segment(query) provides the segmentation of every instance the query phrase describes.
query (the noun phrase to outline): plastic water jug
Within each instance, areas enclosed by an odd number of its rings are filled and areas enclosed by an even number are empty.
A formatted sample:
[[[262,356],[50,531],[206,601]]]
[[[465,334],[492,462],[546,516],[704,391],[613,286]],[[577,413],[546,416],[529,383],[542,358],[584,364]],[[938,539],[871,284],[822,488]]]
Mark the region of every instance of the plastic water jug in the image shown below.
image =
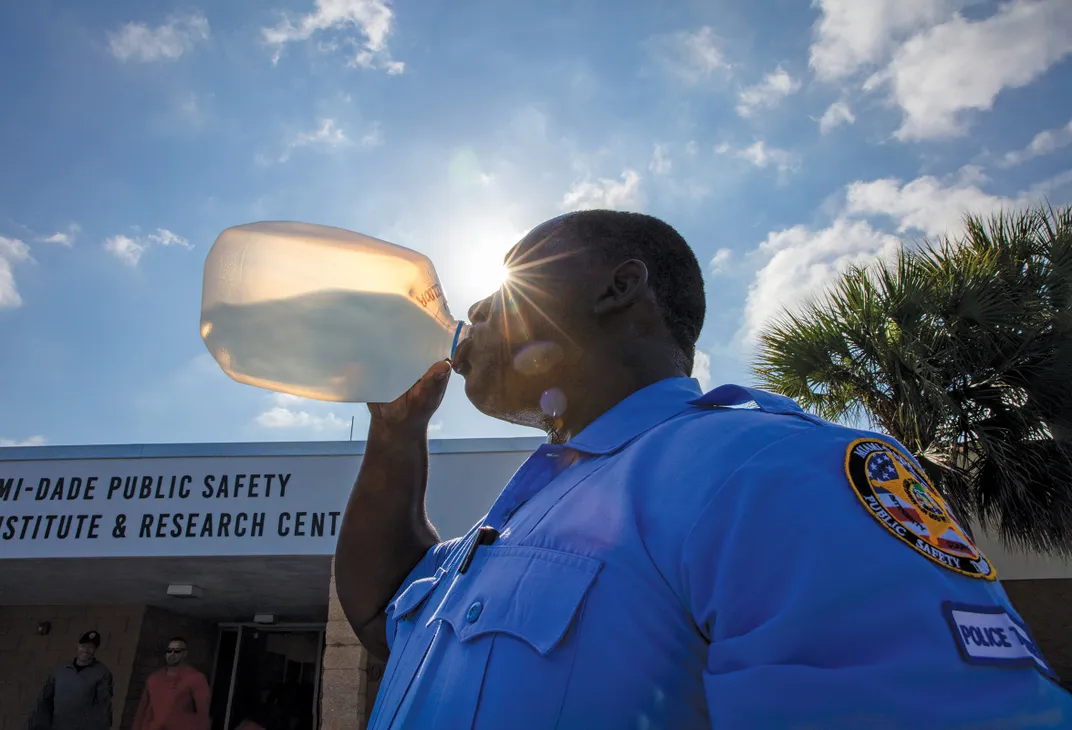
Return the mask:
[[[408,390],[434,362],[449,358],[468,327],[451,316],[436,272],[428,257],[403,247],[339,228],[296,222],[260,222],[228,228],[218,237],[207,257],[204,272],[200,334],[213,358],[231,378],[239,382],[312,399],[345,402],[390,402]]]

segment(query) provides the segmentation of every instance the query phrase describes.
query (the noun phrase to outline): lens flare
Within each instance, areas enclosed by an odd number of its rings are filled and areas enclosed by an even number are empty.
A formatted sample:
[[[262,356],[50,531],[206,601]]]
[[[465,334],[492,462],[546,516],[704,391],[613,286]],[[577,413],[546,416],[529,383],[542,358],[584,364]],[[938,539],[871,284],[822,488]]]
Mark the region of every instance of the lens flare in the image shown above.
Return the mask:
[[[496,295],[508,316],[503,318],[505,330],[504,335],[507,342],[525,342],[531,338],[524,318],[516,316],[519,309],[518,300],[523,301],[529,309],[545,320],[571,343],[575,344],[570,336],[541,305],[539,300],[546,301],[552,296],[544,284],[552,275],[547,272],[546,266],[553,262],[577,256],[581,251],[552,252],[546,253],[542,251],[550,239],[549,234],[521,252],[514,249],[508,255],[504,267],[508,274]],[[511,322],[525,329],[521,332],[510,332]]]

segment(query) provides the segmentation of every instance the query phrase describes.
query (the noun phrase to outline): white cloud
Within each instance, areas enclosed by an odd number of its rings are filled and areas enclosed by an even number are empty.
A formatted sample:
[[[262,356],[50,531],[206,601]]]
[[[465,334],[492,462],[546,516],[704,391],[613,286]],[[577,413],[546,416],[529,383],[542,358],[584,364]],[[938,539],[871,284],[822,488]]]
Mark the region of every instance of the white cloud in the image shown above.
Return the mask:
[[[881,256],[890,256],[900,248],[900,239],[875,229],[867,222],[839,218],[828,228],[815,230],[801,225],[773,233],[759,246],[759,253],[767,262],[757,273],[746,299],[743,334],[747,342],[752,342],[759,331],[770,319],[779,315],[783,308],[798,305],[819,293],[841,272],[852,265],[864,265]]]
[[[874,226],[867,218],[884,218],[892,221],[897,232],[922,234],[929,237],[960,234],[966,213],[985,216],[1003,210],[1017,209],[1031,202],[1039,186],[1012,198],[992,195],[978,187],[985,179],[977,168],[966,167],[948,179],[926,176],[904,183],[893,178],[854,182],[847,187],[844,207],[829,227],[818,230],[803,226],[772,232],[755,253],[765,261],[749,290],[741,334],[749,344],[761,328],[785,307],[793,307],[820,293],[850,265],[866,265],[879,258],[891,258],[901,247],[901,239]],[[1067,184],[1072,177],[1063,180],[1059,177],[1043,183],[1052,187]]]
[[[360,145],[365,148],[372,148],[382,146],[384,141],[380,125],[376,123],[360,137]]]
[[[315,146],[320,146],[330,149],[345,145],[349,142],[344,132],[336,127],[334,119],[326,118],[321,120],[318,128],[312,132],[300,132],[289,143],[290,147]]]
[[[145,244],[122,234],[119,234],[106,239],[104,245],[105,250],[115,255],[124,263],[132,267],[137,265],[146,248]]]
[[[46,443],[46,439],[42,436],[36,435],[22,440],[17,440],[2,438],[0,438],[0,447],[40,446]]]
[[[107,238],[104,244],[105,250],[116,256],[125,264],[132,267],[137,266],[141,258],[150,246],[177,247],[183,248],[188,250],[193,248],[187,239],[177,235],[166,229],[158,228],[155,232],[142,237],[132,237],[120,234]]]
[[[648,168],[653,174],[660,175],[664,175],[670,173],[672,168],[672,162],[669,153],[668,145],[658,141],[654,146],[652,158]]]
[[[315,408],[318,404],[287,394],[278,393],[272,395],[273,406],[259,414],[255,420],[259,426],[269,429],[301,429],[319,432],[348,430],[351,422],[343,419],[331,412],[317,414],[307,409],[311,406]],[[301,408],[304,402],[305,408]]]
[[[746,160],[757,167],[764,168],[772,166],[776,168],[781,175],[799,169],[799,158],[794,154],[786,150],[774,147],[768,147],[764,141],[758,140],[746,148],[737,151],[736,155],[740,158]]]
[[[199,123],[203,118],[204,113],[201,102],[195,92],[190,92],[179,99],[177,105],[179,110],[186,118],[195,123]]]
[[[638,173],[631,169],[624,169],[620,181],[611,179],[601,178],[595,181],[587,180],[578,182],[564,195],[561,205],[565,210],[600,209],[618,209],[639,210],[643,205],[643,198],[640,188],[641,179]]]
[[[686,31],[654,37],[649,44],[658,61],[673,75],[685,84],[694,85],[709,81],[718,73],[728,71],[730,67],[716,41],[716,37],[711,27],[704,26],[694,31]]]
[[[1017,165],[1034,158],[1052,153],[1058,149],[1072,144],[1072,120],[1066,126],[1057,129],[1047,130],[1038,133],[1024,149],[1007,153],[1004,157],[1001,164],[1005,167]]]
[[[853,124],[855,121],[855,117],[847,103],[843,101],[837,101],[830,105],[819,120],[820,134],[826,134],[835,128],[843,124]]]
[[[780,65],[774,71],[766,75],[761,82],[753,86],[741,90],[738,96],[737,113],[743,117],[747,117],[764,108],[773,108],[785,97],[801,89],[801,81],[792,78]]]
[[[745,161],[757,168],[763,169],[771,167],[777,170],[779,184],[783,183],[787,180],[790,173],[794,172],[800,168],[800,159],[798,155],[785,149],[769,146],[762,140],[757,140],[746,148],[735,148],[731,144],[724,142],[717,145],[713,151],[718,155],[729,155]]]
[[[1030,202],[1026,197],[1009,198],[996,196],[984,192],[977,184],[983,181],[977,168],[965,167],[954,178],[944,181],[932,176],[924,176],[903,184],[899,180],[890,178],[864,182],[855,182],[848,186],[846,197],[846,213],[856,216],[886,216],[894,221],[898,232],[916,231],[931,237],[958,232],[966,213],[989,215],[1002,209],[1010,210]]]
[[[149,243],[164,246],[177,246],[188,249],[192,248],[187,239],[177,235],[166,229],[156,229],[155,233],[149,234],[146,238]]]
[[[711,260],[709,266],[712,274],[717,275],[724,273],[725,269],[733,259],[733,252],[727,248],[720,248],[715,254]]]
[[[164,118],[163,122],[169,130],[173,129],[188,133],[203,130],[214,116],[215,93],[209,92],[179,91],[172,95],[169,101],[170,114]]]
[[[7,238],[0,235],[0,256],[15,261],[25,261],[30,259],[30,251],[29,246],[19,239]]]
[[[1067,0],[1013,0],[1001,6],[991,17],[973,21],[957,15],[946,22],[919,33],[897,49],[888,68],[870,78],[864,88],[871,91],[888,85],[893,100],[903,109],[904,120],[896,135],[901,140],[932,139],[956,136],[965,133],[966,126],[962,113],[971,110],[989,110],[1002,90],[1026,86],[1072,51],[1072,3]]]
[[[354,146],[354,142],[337,124],[334,118],[321,118],[315,130],[299,132],[285,142],[285,149],[278,162],[287,162],[294,150],[308,147],[325,152],[330,152]],[[373,124],[359,139],[359,146],[367,149],[383,145],[383,137],[379,124]]]
[[[711,359],[708,353],[698,350],[695,353],[692,375],[699,383],[702,390],[706,392],[710,389],[711,383]]]
[[[1025,193],[1023,199],[1035,202],[1039,200],[1051,197],[1056,193],[1072,186],[1072,170],[1066,170],[1032,185]]]
[[[118,31],[108,34],[111,53],[118,59],[124,61],[132,60],[144,62],[150,62],[164,59],[173,60],[180,57],[197,43],[209,39],[209,24],[205,16],[199,12],[186,15],[173,16],[164,24],[154,28],[142,23],[130,22],[121,27]]]
[[[13,264],[31,261],[29,246],[20,240],[0,236],[0,309],[8,308],[13,309],[21,306],[23,301],[18,291],[14,277]]]
[[[280,406],[275,406],[263,412],[257,416],[256,421],[261,427],[273,429],[309,429],[317,431],[338,430],[349,427],[349,422],[342,419],[331,413],[322,416],[312,414],[307,411],[299,411]]]
[[[376,54],[366,49],[358,52],[353,61],[353,65],[363,68],[373,69],[377,68],[381,68],[386,71],[389,75],[398,75],[403,73],[405,68],[404,62],[396,61],[388,59],[383,60],[379,60]]]
[[[367,68],[379,68],[392,75],[404,73],[404,63],[392,60],[387,45],[387,40],[392,31],[395,16],[385,0],[315,0],[315,10],[294,20],[286,14],[278,26],[262,29],[263,37],[268,44],[276,47],[273,63],[278,62],[284,46],[290,42],[307,40],[321,31],[341,30],[349,26],[357,27],[364,40],[347,39],[348,43],[359,46],[351,65]],[[330,49],[336,44],[329,44]]]
[[[689,140],[685,146],[685,150],[686,154],[690,157],[694,157],[698,154],[699,148],[697,142],[694,140]]]
[[[77,235],[81,230],[80,226],[76,223],[72,223],[68,227],[66,231],[59,231],[49,236],[39,239],[41,242],[58,244],[70,247],[76,239]]]
[[[881,62],[887,57],[896,43],[910,33],[942,21],[971,0],[816,0],[813,4],[819,8],[820,16],[814,27],[814,41],[810,50],[810,65],[822,81],[836,81],[852,75],[863,67]]]

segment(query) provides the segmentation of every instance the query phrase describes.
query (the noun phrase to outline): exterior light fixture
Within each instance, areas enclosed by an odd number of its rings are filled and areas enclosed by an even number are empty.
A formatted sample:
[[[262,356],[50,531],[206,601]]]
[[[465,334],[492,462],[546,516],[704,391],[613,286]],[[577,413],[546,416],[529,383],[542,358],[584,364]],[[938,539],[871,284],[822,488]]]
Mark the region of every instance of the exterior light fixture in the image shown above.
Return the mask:
[[[167,588],[167,595],[170,597],[185,599],[198,599],[202,597],[203,591],[200,587],[190,584],[169,584]]]

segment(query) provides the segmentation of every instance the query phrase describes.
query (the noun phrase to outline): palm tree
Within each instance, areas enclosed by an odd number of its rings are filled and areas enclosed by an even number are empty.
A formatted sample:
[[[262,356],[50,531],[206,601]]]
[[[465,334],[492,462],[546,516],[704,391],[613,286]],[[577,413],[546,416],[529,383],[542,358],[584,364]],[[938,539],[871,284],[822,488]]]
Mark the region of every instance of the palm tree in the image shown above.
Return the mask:
[[[893,436],[911,450],[963,523],[972,522],[998,534],[1007,545],[1072,555],[1072,209],[1039,208],[990,218],[966,217],[964,235],[902,249],[894,260],[849,270],[823,296],[795,312],[786,312],[762,331],[754,369],[762,386],[795,398],[804,407],[830,420],[866,423]]]

